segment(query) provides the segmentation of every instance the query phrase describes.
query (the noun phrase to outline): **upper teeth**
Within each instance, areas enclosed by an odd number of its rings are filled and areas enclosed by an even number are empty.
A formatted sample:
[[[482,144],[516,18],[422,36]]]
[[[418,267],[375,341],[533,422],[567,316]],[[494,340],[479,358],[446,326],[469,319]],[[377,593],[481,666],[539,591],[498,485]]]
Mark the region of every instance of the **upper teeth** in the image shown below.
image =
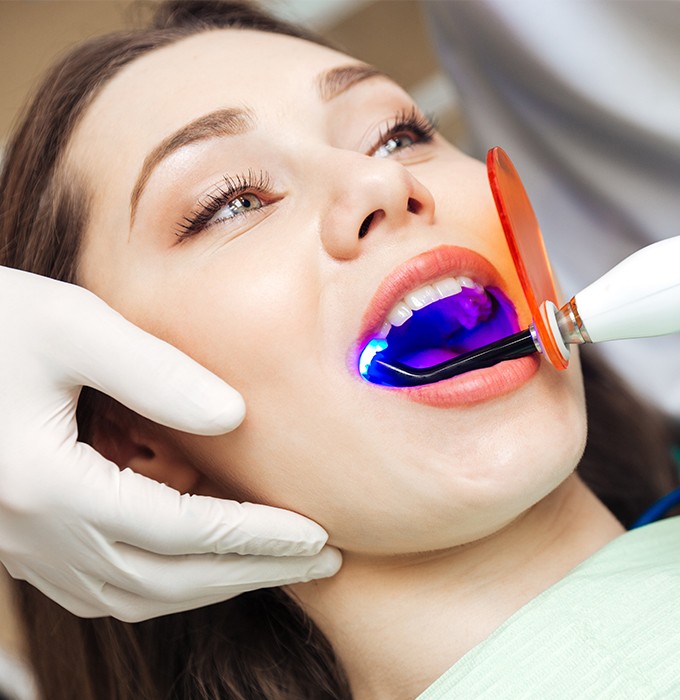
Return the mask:
[[[461,292],[462,288],[476,289],[482,291],[483,287],[476,282],[465,276],[447,277],[432,284],[420,287],[406,294],[404,298],[395,304],[387,315],[387,320],[383,325],[377,337],[385,339],[393,326],[401,326],[412,316],[413,312],[421,309],[441,299],[453,296]]]

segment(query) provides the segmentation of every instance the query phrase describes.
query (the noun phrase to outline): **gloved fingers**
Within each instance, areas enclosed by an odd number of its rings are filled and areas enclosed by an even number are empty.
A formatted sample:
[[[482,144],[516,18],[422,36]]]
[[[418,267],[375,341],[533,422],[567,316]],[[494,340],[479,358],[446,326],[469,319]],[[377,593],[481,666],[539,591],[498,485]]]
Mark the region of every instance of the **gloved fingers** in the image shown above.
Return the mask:
[[[98,389],[152,420],[170,427],[198,434],[212,435],[230,431],[240,424],[245,414],[244,401],[237,391],[176,348],[133,325],[88,290],[72,287],[68,295],[69,304],[60,312],[55,331],[59,336],[51,345],[50,358],[70,368],[69,378],[76,385],[86,385]]]
[[[0,345],[0,367],[8,370],[3,382],[3,394],[14,400],[28,393],[28,419],[45,402],[47,414],[54,412],[48,393],[60,405],[76,406],[77,391],[83,384],[98,388],[151,419],[179,429],[202,434],[218,434],[232,429],[240,423],[244,414],[243,400],[237,392],[178,350],[146,333],[124,319],[103,301],[85,289],[41,276],[0,266],[0,322],[5,334]],[[10,391],[15,382],[22,393]]]
[[[119,543],[113,547],[110,561],[106,563],[105,569],[90,574],[72,569],[66,574],[60,572],[57,580],[53,581],[29,571],[14,571],[11,575],[28,581],[57,603],[79,617],[91,618],[108,615],[127,622],[133,622],[200,607],[232,598],[247,591],[334,576],[343,561],[340,552],[328,546],[313,557],[278,557],[202,554],[173,557],[152,554]]]
[[[102,530],[109,541],[126,543],[143,550],[161,554],[174,555],[198,553],[228,553],[278,556],[301,556],[317,554],[327,540],[327,532],[316,523],[296,513],[276,508],[203,496],[184,494],[130,470],[104,469],[97,463],[90,471],[97,494],[83,492],[92,501],[89,506],[84,503],[82,507],[88,509],[94,527]],[[82,450],[88,450],[95,461],[104,461],[90,448],[83,445]]]
[[[109,565],[105,563],[97,573],[90,575],[74,568],[70,562],[59,562],[49,561],[49,557],[35,561],[11,560],[4,565],[8,572],[14,579],[28,582],[44,595],[75,615],[85,618],[100,617],[109,613],[101,607],[102,589],[101,576],[110,572],[103,569]]]
[[[135,570],[105,585],[100,590],[100,615],[104,612],[123,621],[133,622],[196,608],[226,600],[248,591],[333,576],[341,566],[341,556],[338,550],[326,546],[319,554],[311,557],[292,557],[288,558],[208,554],[179,557],[169,560],[165,556],[129,551],[121,555]]]

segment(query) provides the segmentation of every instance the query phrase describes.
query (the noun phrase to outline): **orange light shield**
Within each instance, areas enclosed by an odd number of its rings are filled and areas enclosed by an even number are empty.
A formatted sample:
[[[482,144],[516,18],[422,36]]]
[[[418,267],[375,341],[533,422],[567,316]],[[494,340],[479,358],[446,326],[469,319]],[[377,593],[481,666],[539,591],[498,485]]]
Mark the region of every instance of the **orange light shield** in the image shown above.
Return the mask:
[[[557,293],[551,268],[538,221],[517,171],[506,153],[498,146],[487,152],[487,172],[491,188],[504,233],[542,346],[547,359],[558,369],[565,369],[568,363],[556,343],[542,309],[543,302],[549,301],[557,305]]]

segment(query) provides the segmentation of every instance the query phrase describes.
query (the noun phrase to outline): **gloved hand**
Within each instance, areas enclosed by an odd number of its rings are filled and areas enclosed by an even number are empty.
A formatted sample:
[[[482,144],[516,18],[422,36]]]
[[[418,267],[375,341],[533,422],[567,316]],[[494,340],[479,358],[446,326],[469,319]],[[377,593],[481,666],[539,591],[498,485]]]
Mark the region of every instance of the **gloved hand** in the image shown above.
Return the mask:
[[[324,546],[327,536],[323,528],[295,513],[263,506],[183,494],[127,469],[122,471],[87,445],[78,442],[75,410],[81,386],[87,385],[103,391],[140,414],[171,427],[200,434],[218,434],[238,427],[245,411],[241,395],[178,350],[133,326],[91,293],[82,288],[0,266],[0,559],[13,577],[26,580],[73,613],[86,617],[111,615],[125,621],[137,621],[213,603],[253,589],[332,575],[341,565],[338,551]]]

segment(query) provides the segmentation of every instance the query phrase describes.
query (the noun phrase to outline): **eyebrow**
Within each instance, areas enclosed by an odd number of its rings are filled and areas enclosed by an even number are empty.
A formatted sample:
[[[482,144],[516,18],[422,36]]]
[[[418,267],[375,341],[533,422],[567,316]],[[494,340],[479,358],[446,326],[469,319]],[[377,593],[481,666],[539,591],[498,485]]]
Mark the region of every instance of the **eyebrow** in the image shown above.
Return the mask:
[[[256,120],[250,110],[242,108],[229,108],[217,110],[202,116],[182,127],[159,143],[146,157],[132,191],[130,202],[130,228],[133,225],[138,205],[144,189],[150,178],[151,174],[160,162],[179,149],[192,143],[214,137],[232,136],[244,133],[252,129]],[[327,102],[335,98],[357,84],[373,77],[388,77],[383,72],[372,66],[365,64],[351,64],[333,68],[323,72],[315,80],[317,91],[322,101]]]
[[[146,157],[132,192],[130,203],[130,222],[132,227],[141,195],[153,171],[161,161],[177,150],[194,142],[214,137],[232,136],[241,134],[253,128],[254,119],[250,110],[239,108],[217,110],[202,116],[184,126],[159,143]]]
[[[366,64],[351,64],[330,69],[324,72],[317,77],[316,82],[318,91],[321,98],[324,102],[330,101],[358,83],[371,78],[378,77],[387,78],[386,74],[374,67]]]

